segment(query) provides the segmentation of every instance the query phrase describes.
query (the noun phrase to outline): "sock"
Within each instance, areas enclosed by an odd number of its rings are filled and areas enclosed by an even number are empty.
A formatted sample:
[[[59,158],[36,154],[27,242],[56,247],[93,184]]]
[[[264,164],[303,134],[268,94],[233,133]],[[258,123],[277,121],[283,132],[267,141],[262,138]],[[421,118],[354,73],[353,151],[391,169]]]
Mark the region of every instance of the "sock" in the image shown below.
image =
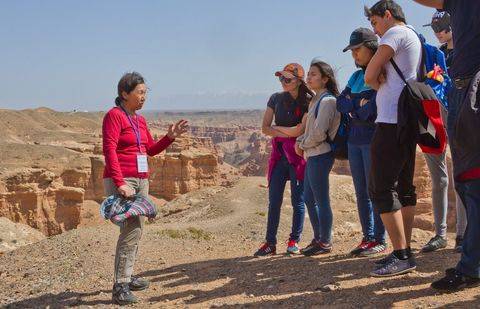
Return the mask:
[[[407,251],[407,255],[409,259],[413,254],[412,253],[411,247],[407,247],[406,249]]]
[[[394,250],[393,253],[398,259],[403,260],[407,260],[408,258],[408,256],[407,249],[401,249],[399,250]]]

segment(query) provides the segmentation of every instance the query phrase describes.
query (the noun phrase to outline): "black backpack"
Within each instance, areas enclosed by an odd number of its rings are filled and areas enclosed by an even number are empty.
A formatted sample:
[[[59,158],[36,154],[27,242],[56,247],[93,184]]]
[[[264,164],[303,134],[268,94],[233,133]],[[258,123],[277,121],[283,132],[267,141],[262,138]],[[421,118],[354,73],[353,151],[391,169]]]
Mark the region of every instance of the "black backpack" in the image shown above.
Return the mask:
[[[423,81],[415,81],[417,80],[407,81],[395,61],[392,58],[390,61],[395,70],[404,82],[405,86],[400,96],[398,104],[398,122],[397,133],[400,143],[413,138],[420,147],[424,153],[439,154],[444,153],[447,143],[447,136],[442,117],[442,106],[431,86]],[[424,54],[422,51],[422,62],[421,67],[424,67]]]

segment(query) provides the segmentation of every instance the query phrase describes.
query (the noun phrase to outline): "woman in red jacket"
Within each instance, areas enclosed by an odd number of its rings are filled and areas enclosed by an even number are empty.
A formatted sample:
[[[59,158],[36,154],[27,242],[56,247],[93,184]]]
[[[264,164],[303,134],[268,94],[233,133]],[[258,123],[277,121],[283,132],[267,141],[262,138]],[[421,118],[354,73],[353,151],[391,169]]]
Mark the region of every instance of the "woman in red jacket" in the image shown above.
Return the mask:
[[[187,131],[187,121],[182,120],[170,126],[167,134],[157,142],[154,141],[148,129],[145,118],[135,113],[142,108],[146,100],[147,90],[143,77],[139,73],[133,72],[123,75],[118,84],[118,96],[115,101],[116,106],[107,112],[103,120],[103,151],[105,159],[104,184],[106,195],[118,194],[126,198],[138,194],[148,196],[149,183],[148,178],[148,167],[147,156],[154,156],[166,149],[175,139]],[[123,305],[137,302],[136,298],[130,291],[147,289],[149,282],[144,279],[132,277],[133,268],[143,227],[143,217],[131,217],[120,229],[120,234],[117,244],[115,259],[115,280],[112,293],[112,298],[115,303]]]

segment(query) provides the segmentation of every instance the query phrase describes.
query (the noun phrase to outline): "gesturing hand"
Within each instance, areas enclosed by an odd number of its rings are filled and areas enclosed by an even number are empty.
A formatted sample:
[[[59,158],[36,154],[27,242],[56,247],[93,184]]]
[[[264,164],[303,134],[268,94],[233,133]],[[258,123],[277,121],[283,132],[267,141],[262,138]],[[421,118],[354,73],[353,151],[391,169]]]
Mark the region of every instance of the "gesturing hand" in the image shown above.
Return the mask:
[[[180,136],[188,131],[188,121],[183,119],[174,124],[170,124],[167,135],[170,139],[174,139]]]

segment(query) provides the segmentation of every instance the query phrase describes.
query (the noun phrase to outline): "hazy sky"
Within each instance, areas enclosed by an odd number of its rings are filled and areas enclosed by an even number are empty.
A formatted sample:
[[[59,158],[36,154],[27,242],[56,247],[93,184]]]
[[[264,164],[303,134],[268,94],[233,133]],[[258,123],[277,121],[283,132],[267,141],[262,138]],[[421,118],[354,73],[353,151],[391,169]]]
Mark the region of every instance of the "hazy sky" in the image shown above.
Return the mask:
[[[124,72],[135,70],[144,75],[151,90],[146,109],[230,109],[263,108],[270,94],[281,88],[273,73],[289,62],[298,62],[307,67],[313,57],[319,56],[336,68],[341,87],[355,69],[350,54],[340,52],[347,45],[350,32],[360,26],[370,26],[363,14],[363,4],[372,5],[376,1],[366,0],[245,0],[241,1],[223,0],[153,0],[149,1],[93,0],[76,1],[64,0],[16,0],[3,2],[0,12],[0,36],[2,40],[0,51],[0,108],[18,109],[45,106],[60,110],[106,110],[113,105],[118,80]],[[436,42],[430,28],[420,26],[429,22],[433,11],[415,4],[412,0],[400,0],[409,23],[425,34],[431,42]]]

